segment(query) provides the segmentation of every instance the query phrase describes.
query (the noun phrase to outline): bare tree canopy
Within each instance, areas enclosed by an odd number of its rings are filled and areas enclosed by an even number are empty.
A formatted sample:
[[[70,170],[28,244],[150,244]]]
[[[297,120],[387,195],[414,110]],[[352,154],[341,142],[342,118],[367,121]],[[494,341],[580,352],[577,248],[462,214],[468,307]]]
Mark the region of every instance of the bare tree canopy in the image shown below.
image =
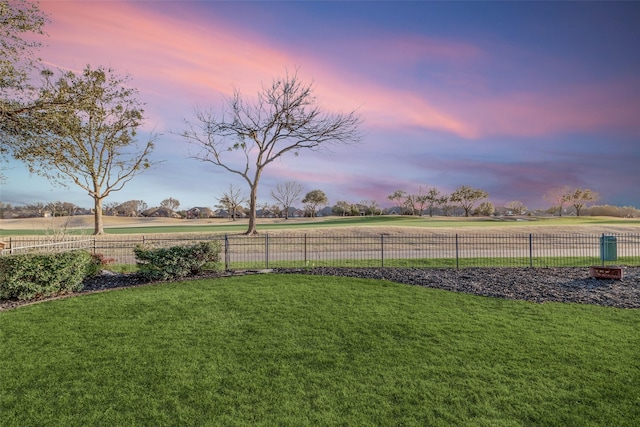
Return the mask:
[[[55,82],[42,89],[40,98],[46,101],[62,100],[57,106],[38,113],[37,118],[40,125],[19,138],[12,149],[15,158],[24,162],[31,172],[45,177],[55,183],[64,185],[70,181],[87,192],[94,200],[95,234],[103,234],[102,211],[102,202],[110,193],[121,190],[126,183],[152,165],[150,157],[156,136],[152,136],[139,148],[136,139],[136,131],[144,120],[141,105],[136,98],[137,91],[128,86],[128,77],[119,77],[110,69],[100,68],[93,70],[88,65],[81,74],[67,72]]]
[[[343,144],[361,141],[362,137],[358,128],[362,121],[355,111],[348,113],[326,113],[315,98],[313,85],[302,82],[296,73],[272,80],[271,85],[264,85],[255,99],[246,98],[236,89],[232,97],[226,101],[227,109],[218,118],[209,110],[197,109],[194,121],[185,120],[186,129],[181,135],[188,141],[200,147],[200,152],[192,157],[203,162],[208,162],[240,176],[246,181],[250,189],[249,201],[250,205],[249,224],[246,234],[256,234],[257,191],[261,176],[266,166],[287,153],[297,154],[302,150],[317,150],[331,144]]]
[[[406,199],[408,195],[407,191],[401,190],[396,190],[391,194],[387,196],[387,199],[391,200],[396,202],[397,205],[400,210],[400,215],[404,212],[406,204]]]
[[[170,210],[175,211],[179,208],[180,204],[180,203],[177,199],[170,197],[161,201],[160,206],[160,207],[170,209]]]
[[[581,211],[584,206],[589,202],[595,201],[599,199],[599,194],[590,189],[575,188],[566,195],[566,200],[572,204],[576,212],[576,216],[580,216]]]
[[[564,205],[568,200],[570,193],[571,195],[572,190],[570,186],[564,185],[566,186],[555,187],[549,190],[543,197],[546,200],[552,203],[552,209],[557,209],[559,213],[559,216],[562,216],[564,207]]]
[[[506,208],[509,212],[510,210],[513,215],[522,215],[527,211],[527,207],[521,202],[519,201],[511,201],[505,205],[505,210]]]
[[[246,202],[248,198],[242,193],[241,188],[235,185],[230,184],[228,190],[223,192],[221,196],[218,201],[220,206],[226,210],[227,210],[229,218],[230,218],[235,222],[236,218],[238,209],[241,209],[242,204]]]
[[[468,217],[475,203],[489,196],[487,192],[483,190],[473,188],[469,186],[461,186],[454,191],[450,196],[449,199],[451,202],[458,203],[464,211],[466,217]]]
[[[289,219],[289,211],[294,202],[298,200],[304,190],[304,186],[296,181],[285,181],[285,182],[277,184],[275,190],[271,190],[271,195],[278,203],[281,206],[284,213],[285,219]]]

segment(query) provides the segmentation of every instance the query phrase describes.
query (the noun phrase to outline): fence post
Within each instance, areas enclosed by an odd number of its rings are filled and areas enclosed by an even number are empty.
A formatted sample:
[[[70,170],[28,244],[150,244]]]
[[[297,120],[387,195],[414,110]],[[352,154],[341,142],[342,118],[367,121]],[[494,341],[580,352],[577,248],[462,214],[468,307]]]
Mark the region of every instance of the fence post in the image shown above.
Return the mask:
[[[384,234],[381,234],[381,267],[384,267]]]
[[[305,232],[304,237],[304,266],[305,266],[309,265],[307,263],[307,235]]]
[[[265,234],[265,268],[269,268],[269,235],[267,234]]]
[[[530,232],[529,237],[529,253],[530,263],[530,267],[533,267],[532,254],[532,235]]]
[[[456,232],[455,239],[455,245],[456,263],[456,269],[459,269],[459,248],[458,235]]]
[[[224,240],[224,244],[225,264],[225,271],[229,271],[230,269],[230,257],[229,242],[228,235],[225,234]]]

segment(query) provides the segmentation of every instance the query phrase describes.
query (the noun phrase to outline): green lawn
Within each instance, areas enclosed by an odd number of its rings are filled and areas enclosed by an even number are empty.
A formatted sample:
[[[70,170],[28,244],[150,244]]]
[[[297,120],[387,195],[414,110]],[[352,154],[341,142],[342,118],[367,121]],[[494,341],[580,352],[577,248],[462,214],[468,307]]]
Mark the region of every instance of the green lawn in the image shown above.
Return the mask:
[[[258,275],[147,286],[51,301],[0,313],[0,426],[125,426],[249,425],[448,426],[636,426],[640,424],[640,311],[571,304],[537,304],[473,296],[380,281],[298,275]]]
[[[361,226],[374,227],[387,227],[392,226],[426,228],[455,228],[497,226],[503,227],[522,226],[554,226],[625,225],[640,225],[640,219],[629,219],[609,217],[573,217],[529,218],[525,221],[518,221],[507,218],[475,218],[412,216],[392,216],[358,217],[330,217],[306,221],[297,220],[285,221],[277,223],[266,223],[258,217],[257,224],[258,231],[263,232],[274,230],[325,228],[357,227]],[[246,219],[235,222],[212,224],[206,224],[206,220],[202,220],[203,225],[193,225],[195,220],[189,220],[189,226],[177,221],[175,225],[165,226],[117,227],[105,227],[105,233],[110,234],[141,234],[190,232],[199,233],[207,232],[220,233],[241,233],[246,231],[247,225]],[[11,236],[44,235],[48,233],[46,229],[0,230],[0,236]],[[92,229],[69,229],[70,234],[90,234]]]

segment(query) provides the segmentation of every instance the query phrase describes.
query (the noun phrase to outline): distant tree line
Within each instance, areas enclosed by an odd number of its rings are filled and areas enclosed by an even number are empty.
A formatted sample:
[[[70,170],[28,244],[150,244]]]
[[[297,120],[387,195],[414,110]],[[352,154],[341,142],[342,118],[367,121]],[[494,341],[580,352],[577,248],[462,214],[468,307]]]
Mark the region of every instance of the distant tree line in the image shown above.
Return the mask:
[[[419,186],[417,194],[398,189],[386,197],[396,205],[391,208],[381,209],[375,200],[365,200],[354,203],[342,200],[329,207],[329,201],[325,193],[318,188],[304,194],[304,185],[296,181],[286,181],[277,184],[271,192],[272,202],[256,203],[256,217],[288,218],[292,216],[314,217],[318,215],[355,216],[367,216],[389,214],[421,216],[425,215],[460,216],[488,216],[495,215],[518,216],[532,214],[521,201],[511,201],[500,208],[486,199],[490,196],[486,191],[468,186],[460,186],[450,194],[445,194],[435,187]],[[177,199],[169,197],[161,201],[159,206],[150,208],[143,200],[130,200],[122,203],[112,202],[104,204],[102,214],[109,216],[156,216],[180,218],[225,217],[233,221],[250,216],[249,198],[240,187],[232,184],[218,196],[213,209],[201,206],[185,210],[178,210],[181,205]],[[564,214],[624,217],[639,217],[640,210],[634,207],[598,206],[586,207],[587,203],[597,200],[599,196],[593,190],[563,186],[551,190],[543,197],[553,205],[549,208],[535,214],[560,215]],[[2,218],[21,217],[63,216],[92,213],[71,203],[59,202],[39,203],[30,205],[16,206],[0,202],[0,210]],[[302,208],[297,208],[295,203],[302,203]],[[567,207],[573,208],[572,212],[567,211]]]

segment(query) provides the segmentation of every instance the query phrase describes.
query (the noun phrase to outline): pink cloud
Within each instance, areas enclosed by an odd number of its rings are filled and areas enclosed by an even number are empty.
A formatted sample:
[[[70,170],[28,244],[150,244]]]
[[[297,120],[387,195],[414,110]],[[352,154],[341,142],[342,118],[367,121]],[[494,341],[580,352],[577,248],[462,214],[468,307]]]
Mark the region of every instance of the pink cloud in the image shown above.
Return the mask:
[[[52,25],[48,28],[50,49],[45,50],[45,58],[58,66],[80,70],[88,63],[95,65],[109,65],[132,74],[139,89],[160,102],[163,98],[183,108],[196,104],[208,104],[220,102],[219,93],[229,93],[235,85],[251,96],[263,83],[300,63],[300,57],[269,45],[254,34],[243,33],[220,22],[215,22],[208,15],[206,25],[198,20],[189,22],[153,11],[147,4],[112,2],[53,2],[43,4],[43,9],[52,15]],[[331,110],[351,110],[360,107],[369,127],[415,126],[442,130],[465,136],[473,134],[468,128],[452,115],[439,110],[427,101],[407,91],[390,89],[356,75],[347,75],[313,58],[303,58],[303,72],[323,83],[316,88],[321,101]],[[438,46],[431,41],[428,46],[419,46],[422,54],[434,52],[439,56],[455,57],[457,47]],[[415,40],[400,42],[415,47],[420,44]]]
[[[505,135],[510,136],[541,136],[560,133],[583,132],[608,129],[617,129],[636,134],[640,131],[640,123],[637,119],[637,113],[640,109],[640,101],[633,93],[633,88],[640,87],[640,82],[633,78],[625,81],[586,86],[576,85],[552,92],[515,92],[500,96],[489,96],[485,98],[468,99],[459,109],[460,115],[477,130],[479,136]]]
[[[463,71],[467,65],[487,60],[487,54],[472,44],[435,40],[410,36],[392,37],[384,33],[374,42],[354,41],[362,47],[361,56],[384,62],[395,69],[403,69],[423,60],[439,60],[452,64],[450,77],[441,81],[420,81],[400,73],[400,82],[378,80],[367,75],[365,65],[349,71],[336,60],[330,61],[311,52],[296,52],[274,44],[259,35],[220,21],[210,14],[198,16],[198,8],[181,10],[181,15],[169,15],[166,8],[155,10],[152,3],[111,2],[43,2],[42,9],[51,14],[52,22],[47,28],[50,47],[42,50],[43,59],[62,67],[81,70],[86,64],[111,66],[132,74],[144,100],[149,104],[153,126],[165,126],[177,117],[189,115],[195,104],[206,106],[221,103],[220,94],[230,93],[234,85],[250,96],[257,91],[262,83],[300,64],[303,78],[316,81],[318,99],[331,111],[359,109],[369,129],[417,128],[444,132],[471,139],[487,136],[536,136],[622,126],[638,133],[637,113],[640,109],[638,98],[624,92],[630,83],[637,85],[637,81],[588,87],[570,86],[555,92],[535,92],[516,91],[494,94],[483,89],[477,77]],[[454,86],[438,87],[443,81]]]

